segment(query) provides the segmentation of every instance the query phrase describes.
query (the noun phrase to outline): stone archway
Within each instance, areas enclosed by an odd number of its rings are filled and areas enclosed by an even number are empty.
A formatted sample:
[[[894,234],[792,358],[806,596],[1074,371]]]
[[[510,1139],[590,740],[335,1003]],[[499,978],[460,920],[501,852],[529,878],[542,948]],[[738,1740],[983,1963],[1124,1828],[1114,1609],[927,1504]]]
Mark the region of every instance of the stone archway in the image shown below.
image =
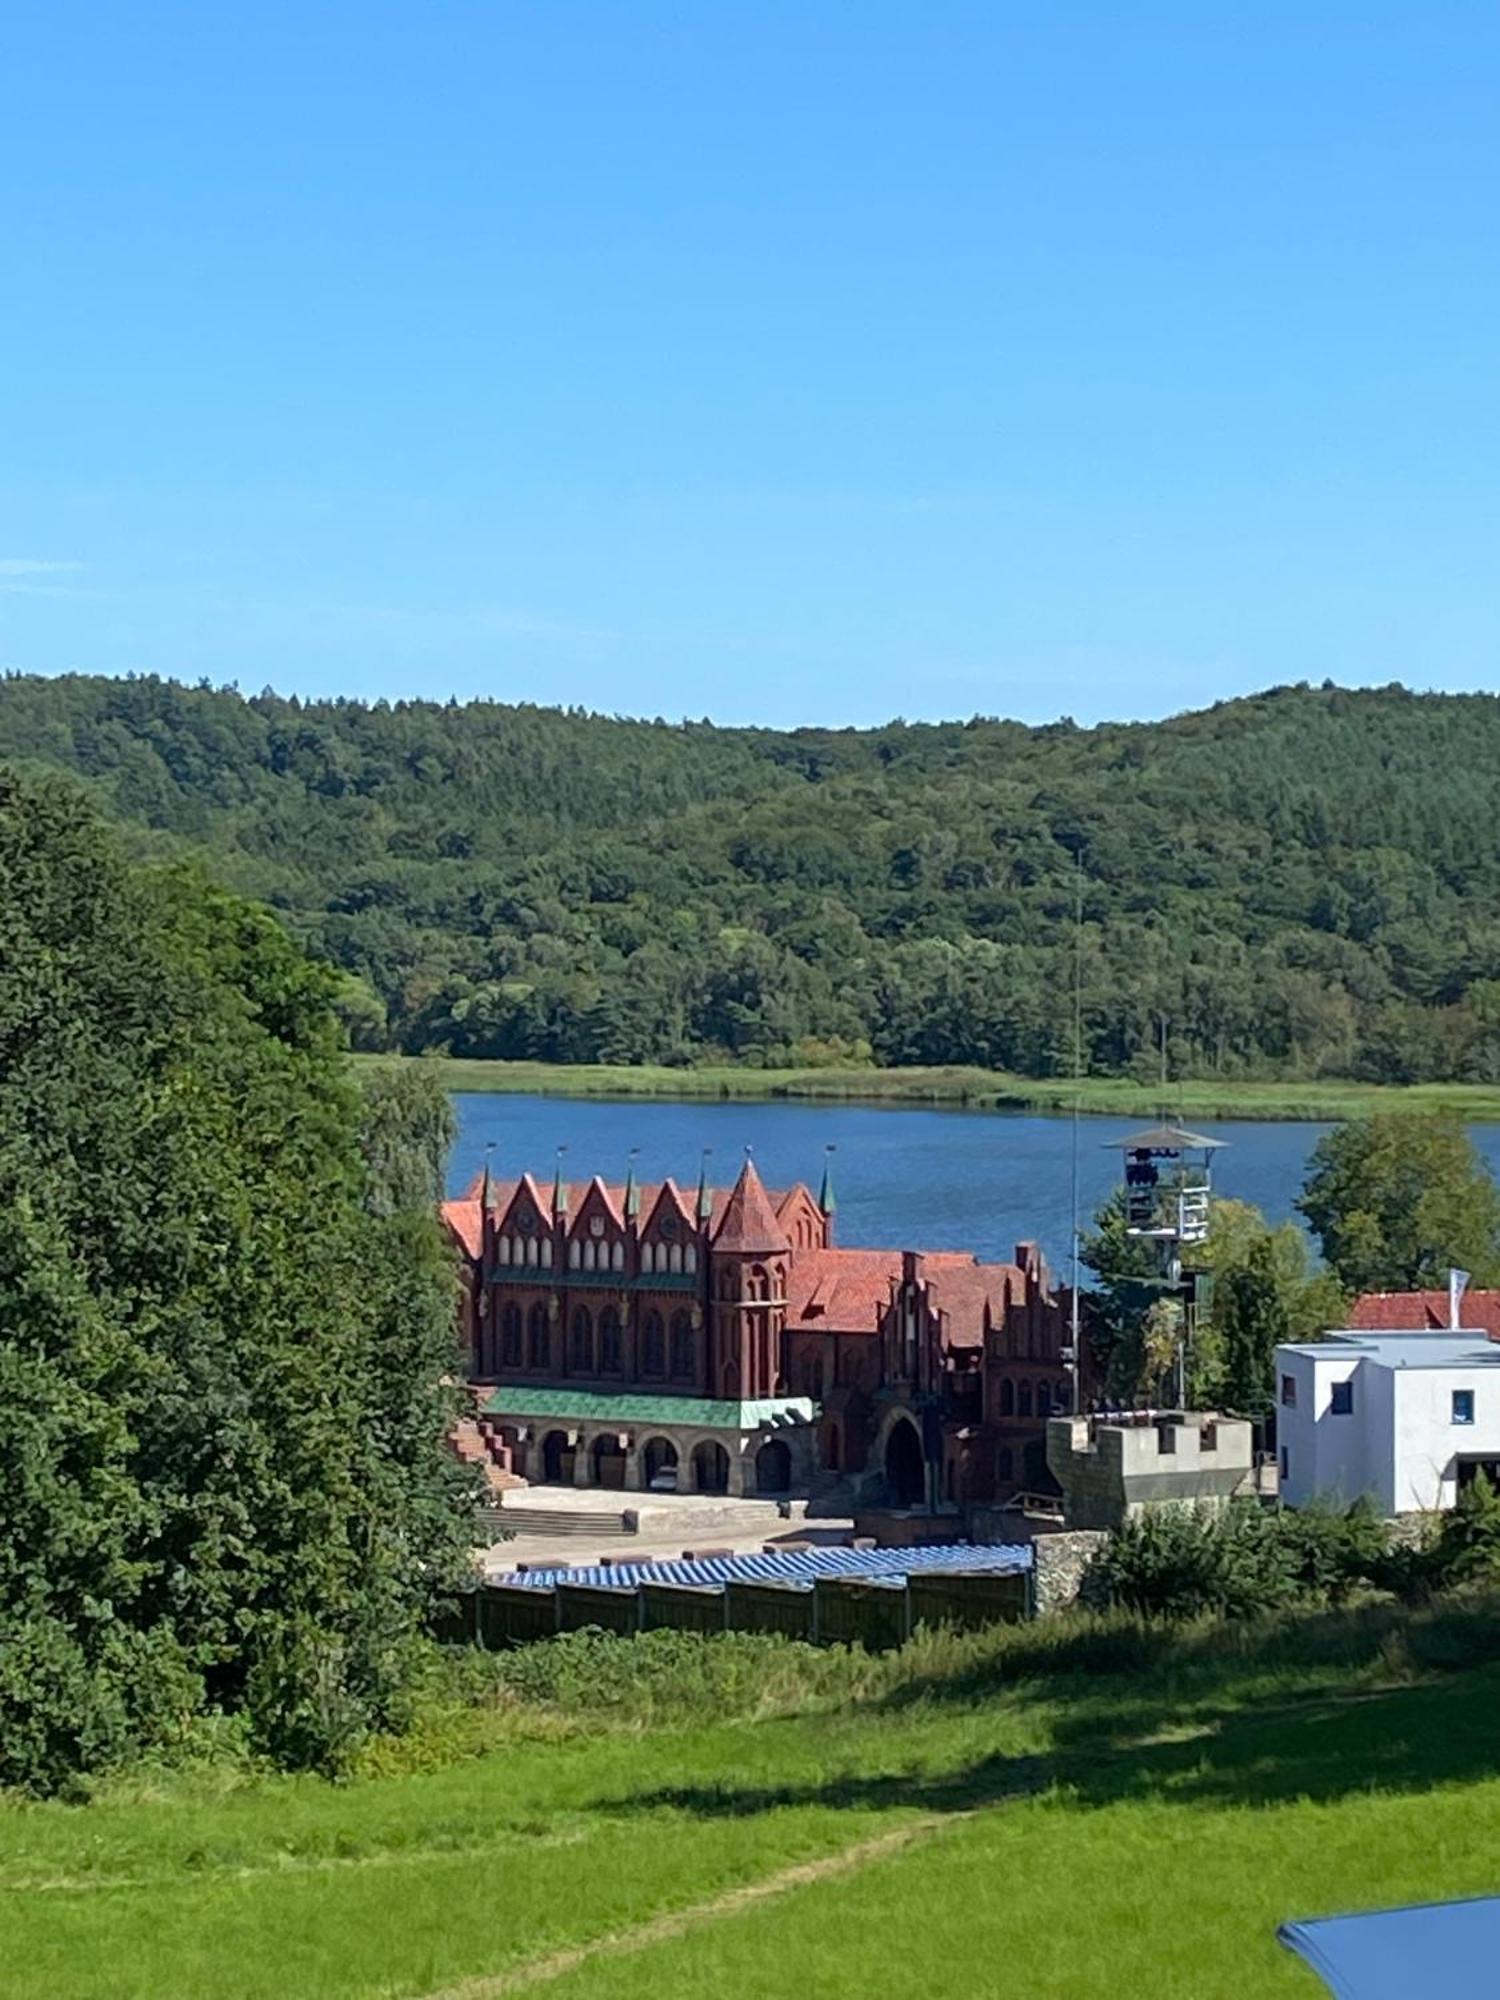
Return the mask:
[[[791,1486],[792,1462],[790,1450],[783,1440],[773,1438],[762,1445],[757,1452],[755,1460],[756,1487],[759,1494],[769,1496],[786,1494]]]
[[[722,1443],[712,1439],[702,1441],[693,1448],[690,1461],[692,1490],[697,1493],[724,1494],[728,1491],[730,1472],[729,1455]]]
[[[891,1504],[903,1508],[920,1507],[926,1498],[926,1471],[920,1438],[914,1423],[903,1415],[892,1426],[885,1441],[884,1470]]]
[[[564,1431],[555,1429],[548,1432],[543,1440],[541,1455],[543,1483],[573,1485],[575,1469],[575,1450]]]
[[[678,1479],[679,1456],[676,1444],[666,1437],[654,1437],[645,1444],[642,1455],[642,1485],[645,1490],[676,1491]]]

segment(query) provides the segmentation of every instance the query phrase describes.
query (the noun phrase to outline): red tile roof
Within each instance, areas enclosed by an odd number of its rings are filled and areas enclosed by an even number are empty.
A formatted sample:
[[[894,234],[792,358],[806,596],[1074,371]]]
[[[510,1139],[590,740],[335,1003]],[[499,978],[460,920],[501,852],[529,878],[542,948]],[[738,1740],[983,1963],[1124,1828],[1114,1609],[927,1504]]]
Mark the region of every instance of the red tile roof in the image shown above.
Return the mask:
[[[874,1334],[889,1303],[892,1285],[903,1276],[902,1252],[873,1249],[801,1250],[793,1254],[788,1280],[787,1325],[791,1331]],[[1024,1296],[1025,1276],[1015,1264],[983,1264],[964,1252],[922,1252],[918,1269],[934,1309],[947,1316],[947,1338],[953,1346],[978,1346],[984,1338],[986,1305],[992,1323],[1000,1321],[1010,1301]]]
[[[482,1224],[480,1203],[477,1197],[473,1199],[463,1198],[444,1202],[441,1212],[442,1220],[461,1247],[472,1258],[478,1258],[482,1247]]]
[[[716,1252],[740,1254],[783,1253],[790,1251],[790,1241],[752,1161],[747,1159],[736,1182],[723,1216],[714,1232],[713,1247]]]
[[[1372,1331],[1404,1331],[1445,1330],[1449,1327],[1449,1294],[1446,1288],[1400,1292],[1367,1293],[1354,1300],[1347,1321],[1349,1328]],[[1500,1289],[1468,1289],[1461,1300],[1459,1319],[1462,1330],[1482,1330],[1494,1339],[1500,1339]]]
[[[901,1252],[875,1249],[800,1250],[791,1257],[787,1291],[787,1330],[872,1335],[878,1331],[880,1318],[889,1302],[891,1285],[900,1279],[902,1268]]]

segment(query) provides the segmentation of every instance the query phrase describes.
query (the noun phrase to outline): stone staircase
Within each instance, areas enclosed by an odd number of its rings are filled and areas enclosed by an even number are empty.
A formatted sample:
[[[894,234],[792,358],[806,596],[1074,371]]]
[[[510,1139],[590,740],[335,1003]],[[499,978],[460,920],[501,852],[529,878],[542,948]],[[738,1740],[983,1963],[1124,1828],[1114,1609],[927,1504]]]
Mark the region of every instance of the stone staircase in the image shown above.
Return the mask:
[[[712,1504],[697,1499],[690,1505],[673,1505],[670,1495],[640,1496],[640,1502],[617,1511],[588,1507],[549,1506],[532,1498],[540,1489],[530,1488],[524,1499],[501,1505],[500,1518],[505,1531],[514,1538],[614,1539],[640,1535],[659,1540],[680,1535],[684,1547],[759,1536],[767,1540],[796,1532],[806,1513],[805,1501],[789,1502],[789,1516],[783,1516],[776,1501],[724,1499]]]
[[[608,1540],[633,1535],[637,1532],[634,1520],[627,1521],[626,1512],[580,1511],[532,1505],[518,1506],[501,1506],[500,1521],[509,1535],[518,1539],[528,1537],[600,1539]]]

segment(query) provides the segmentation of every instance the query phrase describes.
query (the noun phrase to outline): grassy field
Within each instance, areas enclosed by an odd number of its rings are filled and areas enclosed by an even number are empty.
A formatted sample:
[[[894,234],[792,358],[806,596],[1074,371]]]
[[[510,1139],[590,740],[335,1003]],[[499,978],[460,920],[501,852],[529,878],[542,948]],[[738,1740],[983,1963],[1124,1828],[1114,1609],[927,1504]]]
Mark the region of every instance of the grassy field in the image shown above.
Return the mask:
[[[449,1059],[362,1057],[356,1061],[418,1060],[434,1062],[447,1087],[457,1091],[680,1099],[707,1098],[777,1098],[1047,1111],[1072,1110],[1076,1087],[1067,1082],[1034,1080],[978,1068],[764,1070],[728,1067],[685,1069],[646,1066],[570,1065]],[[1088,1114],[1155,1118],[1166,1104],[1174,1115],[1197,1119],[1339,1120],[1383,1109],[1452,1110],[1473,1121],[1500,1121],[1500,1085],[1450,1084],[1385,1087],[1338,1081],[1275,1083],[1197,1080],[1161,1086],[1118,1079],[1088,1079],[1081,1085],[1080,1106]]]
[[[640,1641],[571,1640],[488,1664],[492,1699],[435,1721],[416,1747],[375,1756],[370,1774],[344,1785],[206,1775],[120,1785],[90,1805],[0,1809],[1,1994],[96,2000],[400,1996],[471,2000],[532,1991],[565,2000],[665,2000],[714,1992],[746,2000],[864,2000],[872,1992],[1022,1994],[1050,2000],[1112,1992],[1168,2000],[1318,1995],[1319,1985],[1273,1942],[1280,1919],[1500,1888],[1500,1606],[1458,1612],[1321,1614],[1248,1634],[1211,1628],[1171,1640],[1122,1624],[923,1640],[896,1657],[813,1655],[781,1643],[657,1634]]]

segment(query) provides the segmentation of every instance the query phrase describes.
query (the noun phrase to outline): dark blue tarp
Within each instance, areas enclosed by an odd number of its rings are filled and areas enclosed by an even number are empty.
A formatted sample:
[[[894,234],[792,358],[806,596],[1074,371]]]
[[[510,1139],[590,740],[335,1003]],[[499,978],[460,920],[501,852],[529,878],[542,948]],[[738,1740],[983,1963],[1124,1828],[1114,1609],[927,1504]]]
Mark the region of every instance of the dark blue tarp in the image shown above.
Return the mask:
[[[1319,1974],[1337,2000],[1434,2000],[1438,1994],[1464,1995],[1477,2000],[1500,1989],[1500,1896],[1283,1924],[1277,1936]]]
[[[898,1583],[913,1572],[1012,1573],[1029,1569],[1033,1563],[1030,1545],[951,1544],[869,1550],[832,1546],[686,1561],[669,1559],[611,1562],[610,1567],[583,1566],[528,1569],[524,1575],[498,1573],[492,1581],[547,1589],[559,1582],[591,1586],[632,1588],[645,1581],[706,1588],[739,1581],[810,1585],[821,1578]]]

